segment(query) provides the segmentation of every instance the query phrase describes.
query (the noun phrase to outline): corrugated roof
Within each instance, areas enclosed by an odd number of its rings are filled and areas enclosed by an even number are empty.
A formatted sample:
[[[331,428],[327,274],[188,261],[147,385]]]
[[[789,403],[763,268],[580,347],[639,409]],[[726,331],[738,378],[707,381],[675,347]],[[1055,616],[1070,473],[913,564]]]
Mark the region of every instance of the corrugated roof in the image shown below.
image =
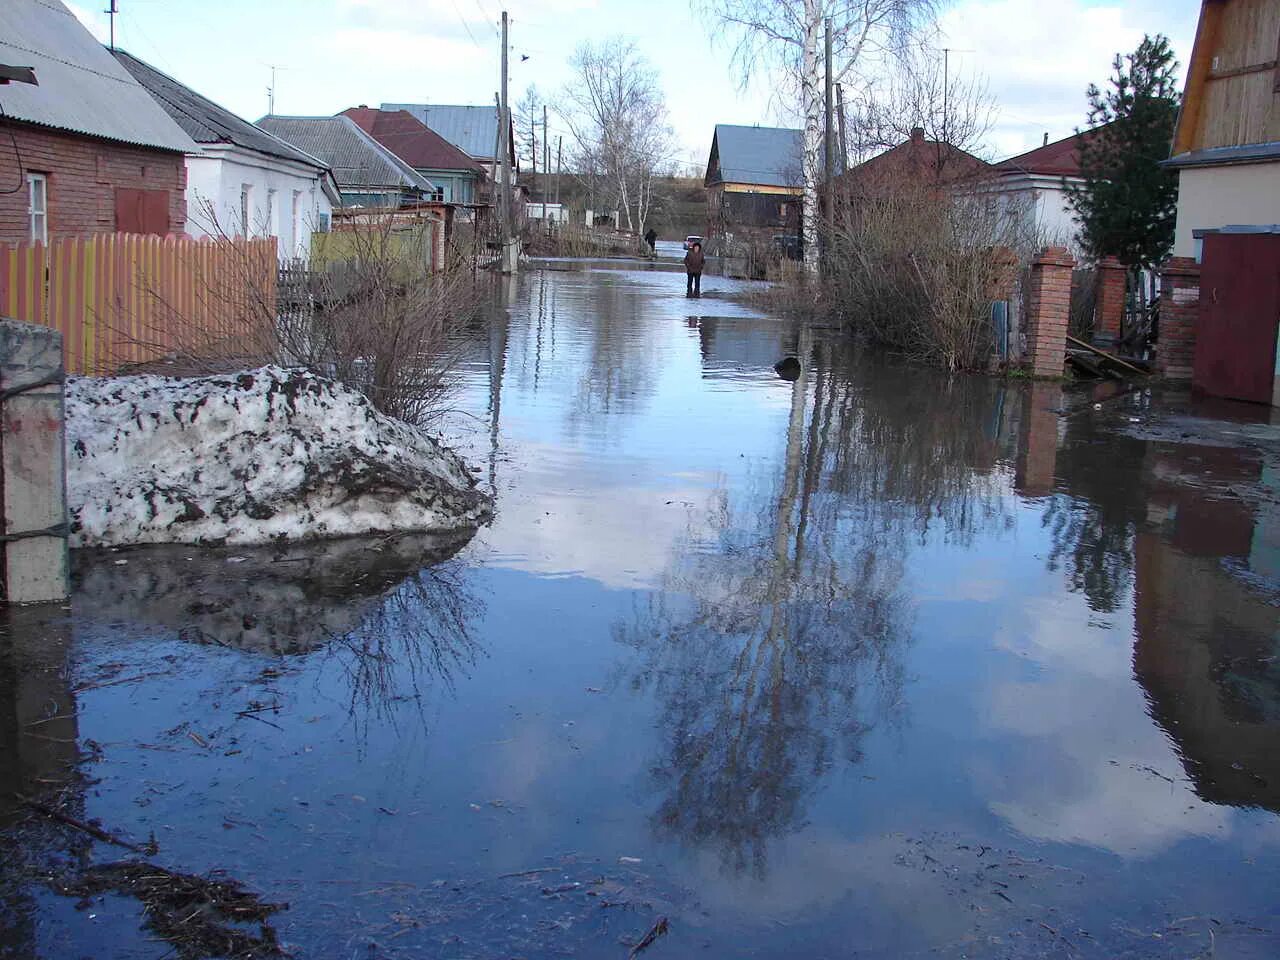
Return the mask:
[[[59,0],[3,0],[0,4],[0,62],[34,67],[39,86],[17,83],[0,87],[0,105],[9,118],[116,141],[187,153],[197,149],[191,139]]]
[[[1046,176],[1065,177],[1081,177],[1082,173],[1077,146],[1077,135],[1067,137],[1013,157],[996,165],[1002,171],[1012,171]],[[1104,125],[1084,131],[1083,135],[1088,139],[1098,136],[1108,125]]]
[[[340,189],[357,192],[360,188],[410,188],[433,194],[437,190],[433,184],[364,131],[348,117],[341,115],[330,117],[290,117],[272,115],[257,121],[258,126],[320,160],[331,169]]]
[[[115,58],[191,138],[199,144],[228,143],[263,154],[287,159],[323,170],[325,166],[321,161],[220,106],[164,73],[124,51],[115,49]]]
[[[722,182],[781,187],[795,187],[801,183],[801,156],[802,130],[794,129],[716,124],[705,182],[709,185]]]
[[[381,103],[381,109],[385,111],[405,110],[436,133],[474,159],[493,162],[494,158],[498,131],[497,105],[480,106],[466,105],[439,105],[415,103]]]
[[[993,167],[981,159],[956,146],[936,140],[925,139],[923,132],[917,128],[907,140],[857,165],[839,178],[846,187],[872,190],[885,188],[897,183],[912,182],[919,184],[950,185],[987,176]]]
[[[484,168],[461,150],[427,127],[407,111],[387,111],[362,106],[350,108],[343,113],[397,156],[416,169],[458,170],[476,174],[482,173]]]

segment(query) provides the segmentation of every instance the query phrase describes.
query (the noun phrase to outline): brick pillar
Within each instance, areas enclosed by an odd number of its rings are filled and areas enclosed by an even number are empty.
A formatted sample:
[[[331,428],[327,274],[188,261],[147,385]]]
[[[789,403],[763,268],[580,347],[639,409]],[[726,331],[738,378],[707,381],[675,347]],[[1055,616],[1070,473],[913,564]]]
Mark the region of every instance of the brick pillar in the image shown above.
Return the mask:
[[[1164,377],[1173,380],[1191,380],[1195,343],[1195,327],[1200,301],[1200,266],[1193,258],[1173,257],[1166,262],[1161,272],[1161,289],[1158,348],[1156,354],[1156,370]]]
[[[1065,247],[1055,246],[1045,248],[1032,264],[1028,302],[1028,314],[1025,321],[1027,340],[1027,360],[1032,375],[1040,377],[1062,377],[1065,358],[1065,341],[1069,320],[1072,271],[1076,261]]]
[[[1118,339],[1121,332],[1125,305],[1126,281],[1127,268],[1115,257],[1105,257],[1097,264],[1096,299],[1094,317],[1094,334]]]
[[[1014,489],[1025,496],[1038,497],[1053,492],[1054,485],[1062,393],[1062,385],[1049,382],[1034,382],[1025,395],[1019,434],[1019,442],[1016,460]]]

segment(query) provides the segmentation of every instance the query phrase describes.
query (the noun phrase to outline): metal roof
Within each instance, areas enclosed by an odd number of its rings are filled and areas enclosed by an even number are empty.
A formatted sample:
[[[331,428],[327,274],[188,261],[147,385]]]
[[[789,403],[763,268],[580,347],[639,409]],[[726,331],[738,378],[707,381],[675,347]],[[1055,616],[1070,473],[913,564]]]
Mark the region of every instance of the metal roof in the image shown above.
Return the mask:
[[[354,192],[362,188],[408,188],[430,193],[437,192],[434,185],[364,131],[347,116],[319,117],[293,117],[271,115],[258,120],[258,126],[318,159],[330,168],[341,190]]]
[[[126,143],[188,153],[196,149],[193,141],[59,0],[3,0],[0,4],[0,62],[34,67],[39,85],[11,84],[0,88],[0,104],[7,118]]]
[[[1280,161],[1280,141],[1231,146],[1203,148],[1176,155],[1161,162],[1162,167],[1173,168],[1270,162]]]
[[[361,106],[342,111],[342,115],[349,117],[381,144],[417,170],[429,169],[443,171],[449,170],[464,171],[473,175],[483,174],[484,168],[454,145],[426,126],[406,111],[387,111]]]
[[[721,182],[781,187],[796,187],[801,181],[801,156],[802,130],[794,129],[716,124],[705,182],[709,185]]]
[[[188,135],[199,144],[227,143],[263,154],[298,162],[322,171],[327,168],[323,162],[220,106],[143,61],[117,48],[113,53],[117,60]]]
[[[406,103],[381,103],[381,109],[385,111],[405,110],[429,128],[473,158],[486,161],[494,161],[498,130],[497,105],[480,106],[468,105],[442,105]]]

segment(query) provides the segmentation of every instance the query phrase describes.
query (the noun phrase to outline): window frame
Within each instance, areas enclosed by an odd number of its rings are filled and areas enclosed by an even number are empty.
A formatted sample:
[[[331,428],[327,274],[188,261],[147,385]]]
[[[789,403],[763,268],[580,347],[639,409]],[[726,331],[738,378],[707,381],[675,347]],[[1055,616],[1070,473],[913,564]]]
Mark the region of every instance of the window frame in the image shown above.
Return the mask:
[[[47,173],[28,172],[26,176],[28,201],[27,214],[29,239],[47,245],[49,232],[48,225],[49,191],[49,178]],[[36,186],[37,182],[40,186],[41,209],[36,210]],[[36,218],[40,218],[41,225],[38,235],[36,228]]]

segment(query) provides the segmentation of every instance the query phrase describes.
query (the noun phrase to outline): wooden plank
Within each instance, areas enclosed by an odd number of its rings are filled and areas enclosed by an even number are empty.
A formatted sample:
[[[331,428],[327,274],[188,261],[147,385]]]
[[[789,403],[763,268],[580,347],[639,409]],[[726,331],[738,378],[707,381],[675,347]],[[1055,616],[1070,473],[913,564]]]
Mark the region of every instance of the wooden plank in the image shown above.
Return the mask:
[[[1103,357],[1109,361],[1129,370],[1139,376],[1147,377],[1149,373],[1112,354],[1068,334],[1066,338],[1066,342]]]
[[[1174,155],[1188,152],[1202,145],[1200,130],[1204,100],[1204,87],[1213,63],[1225,0],[1203,0],[1191,57],[1188,64],[1186,85],[1177,123],[1172,151]]]

